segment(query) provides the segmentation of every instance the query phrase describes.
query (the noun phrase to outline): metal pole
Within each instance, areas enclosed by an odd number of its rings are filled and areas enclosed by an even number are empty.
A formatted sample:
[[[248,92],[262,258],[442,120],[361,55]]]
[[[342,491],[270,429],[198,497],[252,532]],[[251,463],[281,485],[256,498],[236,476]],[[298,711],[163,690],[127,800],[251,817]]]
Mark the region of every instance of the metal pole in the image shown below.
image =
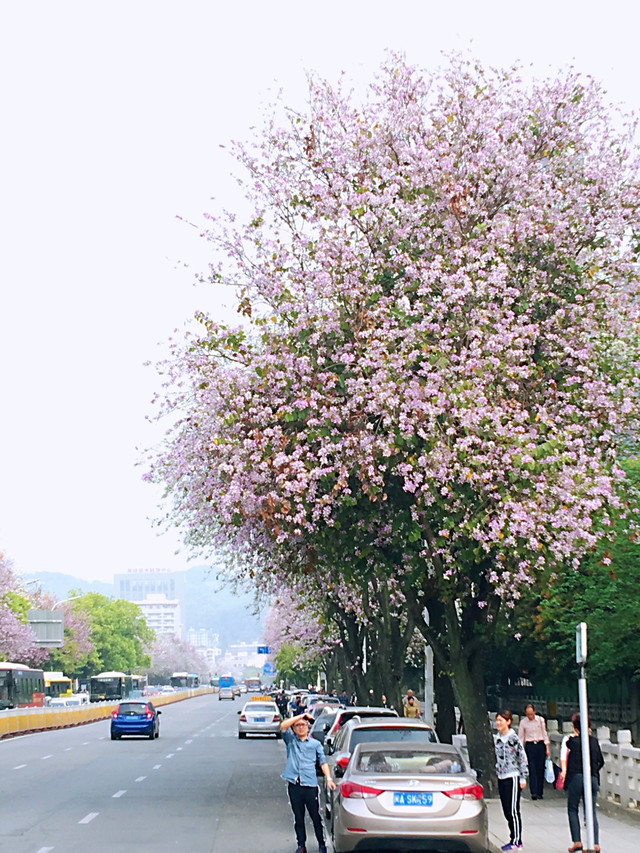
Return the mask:
[[[580,664],[580,676],[578,682],[580,715],[583,779],[584,806],[586,827],[587,842],[586,851],[594,851],[594,842],[593,803],[590,760],[588,708],[586,675],[585,666]]]
[[[424,721],[434,727],[434,716],[433,712],[434,704],[434,667],[433,650],[429,645],[425,645],[424,654],[425,652],[425,687],[424,710]]]

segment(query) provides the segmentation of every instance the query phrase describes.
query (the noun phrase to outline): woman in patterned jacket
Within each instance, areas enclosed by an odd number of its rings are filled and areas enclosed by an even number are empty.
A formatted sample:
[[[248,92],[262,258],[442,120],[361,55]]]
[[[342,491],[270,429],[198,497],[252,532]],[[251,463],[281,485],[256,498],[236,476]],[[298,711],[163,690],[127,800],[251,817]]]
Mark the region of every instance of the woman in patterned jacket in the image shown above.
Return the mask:
[[[513,715],[509,709],[496,714],[496,726],[499,733],[495,736],[496,764],[499,793],[504,814],[508,824],[510,833],[510,842],[501,848],[505,851],[522,849],[522,825],[520,809],[521,790],[526,787],[529,772],[526,754],[518,736],[511,728]]]

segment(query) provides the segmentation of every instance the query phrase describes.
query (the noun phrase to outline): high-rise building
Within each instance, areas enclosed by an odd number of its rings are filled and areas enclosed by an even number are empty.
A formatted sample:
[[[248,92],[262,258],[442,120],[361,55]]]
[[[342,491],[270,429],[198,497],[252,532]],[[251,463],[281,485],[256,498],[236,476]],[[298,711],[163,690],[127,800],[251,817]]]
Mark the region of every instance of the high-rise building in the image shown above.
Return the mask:
[[[182,638],[184,604],[186,596],[186,585],[185,572],[174,572],[168,569],[155,568],[151,569],[129,569],[126,573],[114,574],[115,597],[135,602],[140,608],[145,616],[148,625],[159,634],[172,634],[178,638]]]

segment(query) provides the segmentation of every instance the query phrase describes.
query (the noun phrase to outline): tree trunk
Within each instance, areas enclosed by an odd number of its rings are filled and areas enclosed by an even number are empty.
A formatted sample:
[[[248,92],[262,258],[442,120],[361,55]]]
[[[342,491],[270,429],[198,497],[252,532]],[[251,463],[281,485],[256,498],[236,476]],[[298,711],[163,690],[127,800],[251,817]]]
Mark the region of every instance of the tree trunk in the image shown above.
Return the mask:
[[[457,733],[455,708],[456,702],[451,680],[447,674],[443,672],[439,672],[436,676],[435,683],[435,696],[437,708],[436,731],[441,742],[448,743],[452,743],[452,736]]]
[[[495,749],[488,714],[484,684],[481,656],[477,654],[467,658],[461,649],[457,655],[452,655],[452,684],[457,704],[463,718],[471,766],[477,771],[487,796],[497,796],[497,780],[495,768]]]

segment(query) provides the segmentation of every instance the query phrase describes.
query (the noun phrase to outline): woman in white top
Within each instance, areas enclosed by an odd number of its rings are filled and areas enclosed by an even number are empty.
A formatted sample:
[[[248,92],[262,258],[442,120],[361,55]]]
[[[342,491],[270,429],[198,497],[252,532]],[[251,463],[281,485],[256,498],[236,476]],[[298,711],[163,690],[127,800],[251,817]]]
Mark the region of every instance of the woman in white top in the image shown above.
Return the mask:
[[[528,762],[530,776],[529,780],[531,797],[532,800],[543,799],[545,758],[550,755],[550,742],[544,718],[540,715],[536,714],[536,710],[533,704],[529,703],[525,709],[526,716],[520,721],[518,735],[524,746]]]

